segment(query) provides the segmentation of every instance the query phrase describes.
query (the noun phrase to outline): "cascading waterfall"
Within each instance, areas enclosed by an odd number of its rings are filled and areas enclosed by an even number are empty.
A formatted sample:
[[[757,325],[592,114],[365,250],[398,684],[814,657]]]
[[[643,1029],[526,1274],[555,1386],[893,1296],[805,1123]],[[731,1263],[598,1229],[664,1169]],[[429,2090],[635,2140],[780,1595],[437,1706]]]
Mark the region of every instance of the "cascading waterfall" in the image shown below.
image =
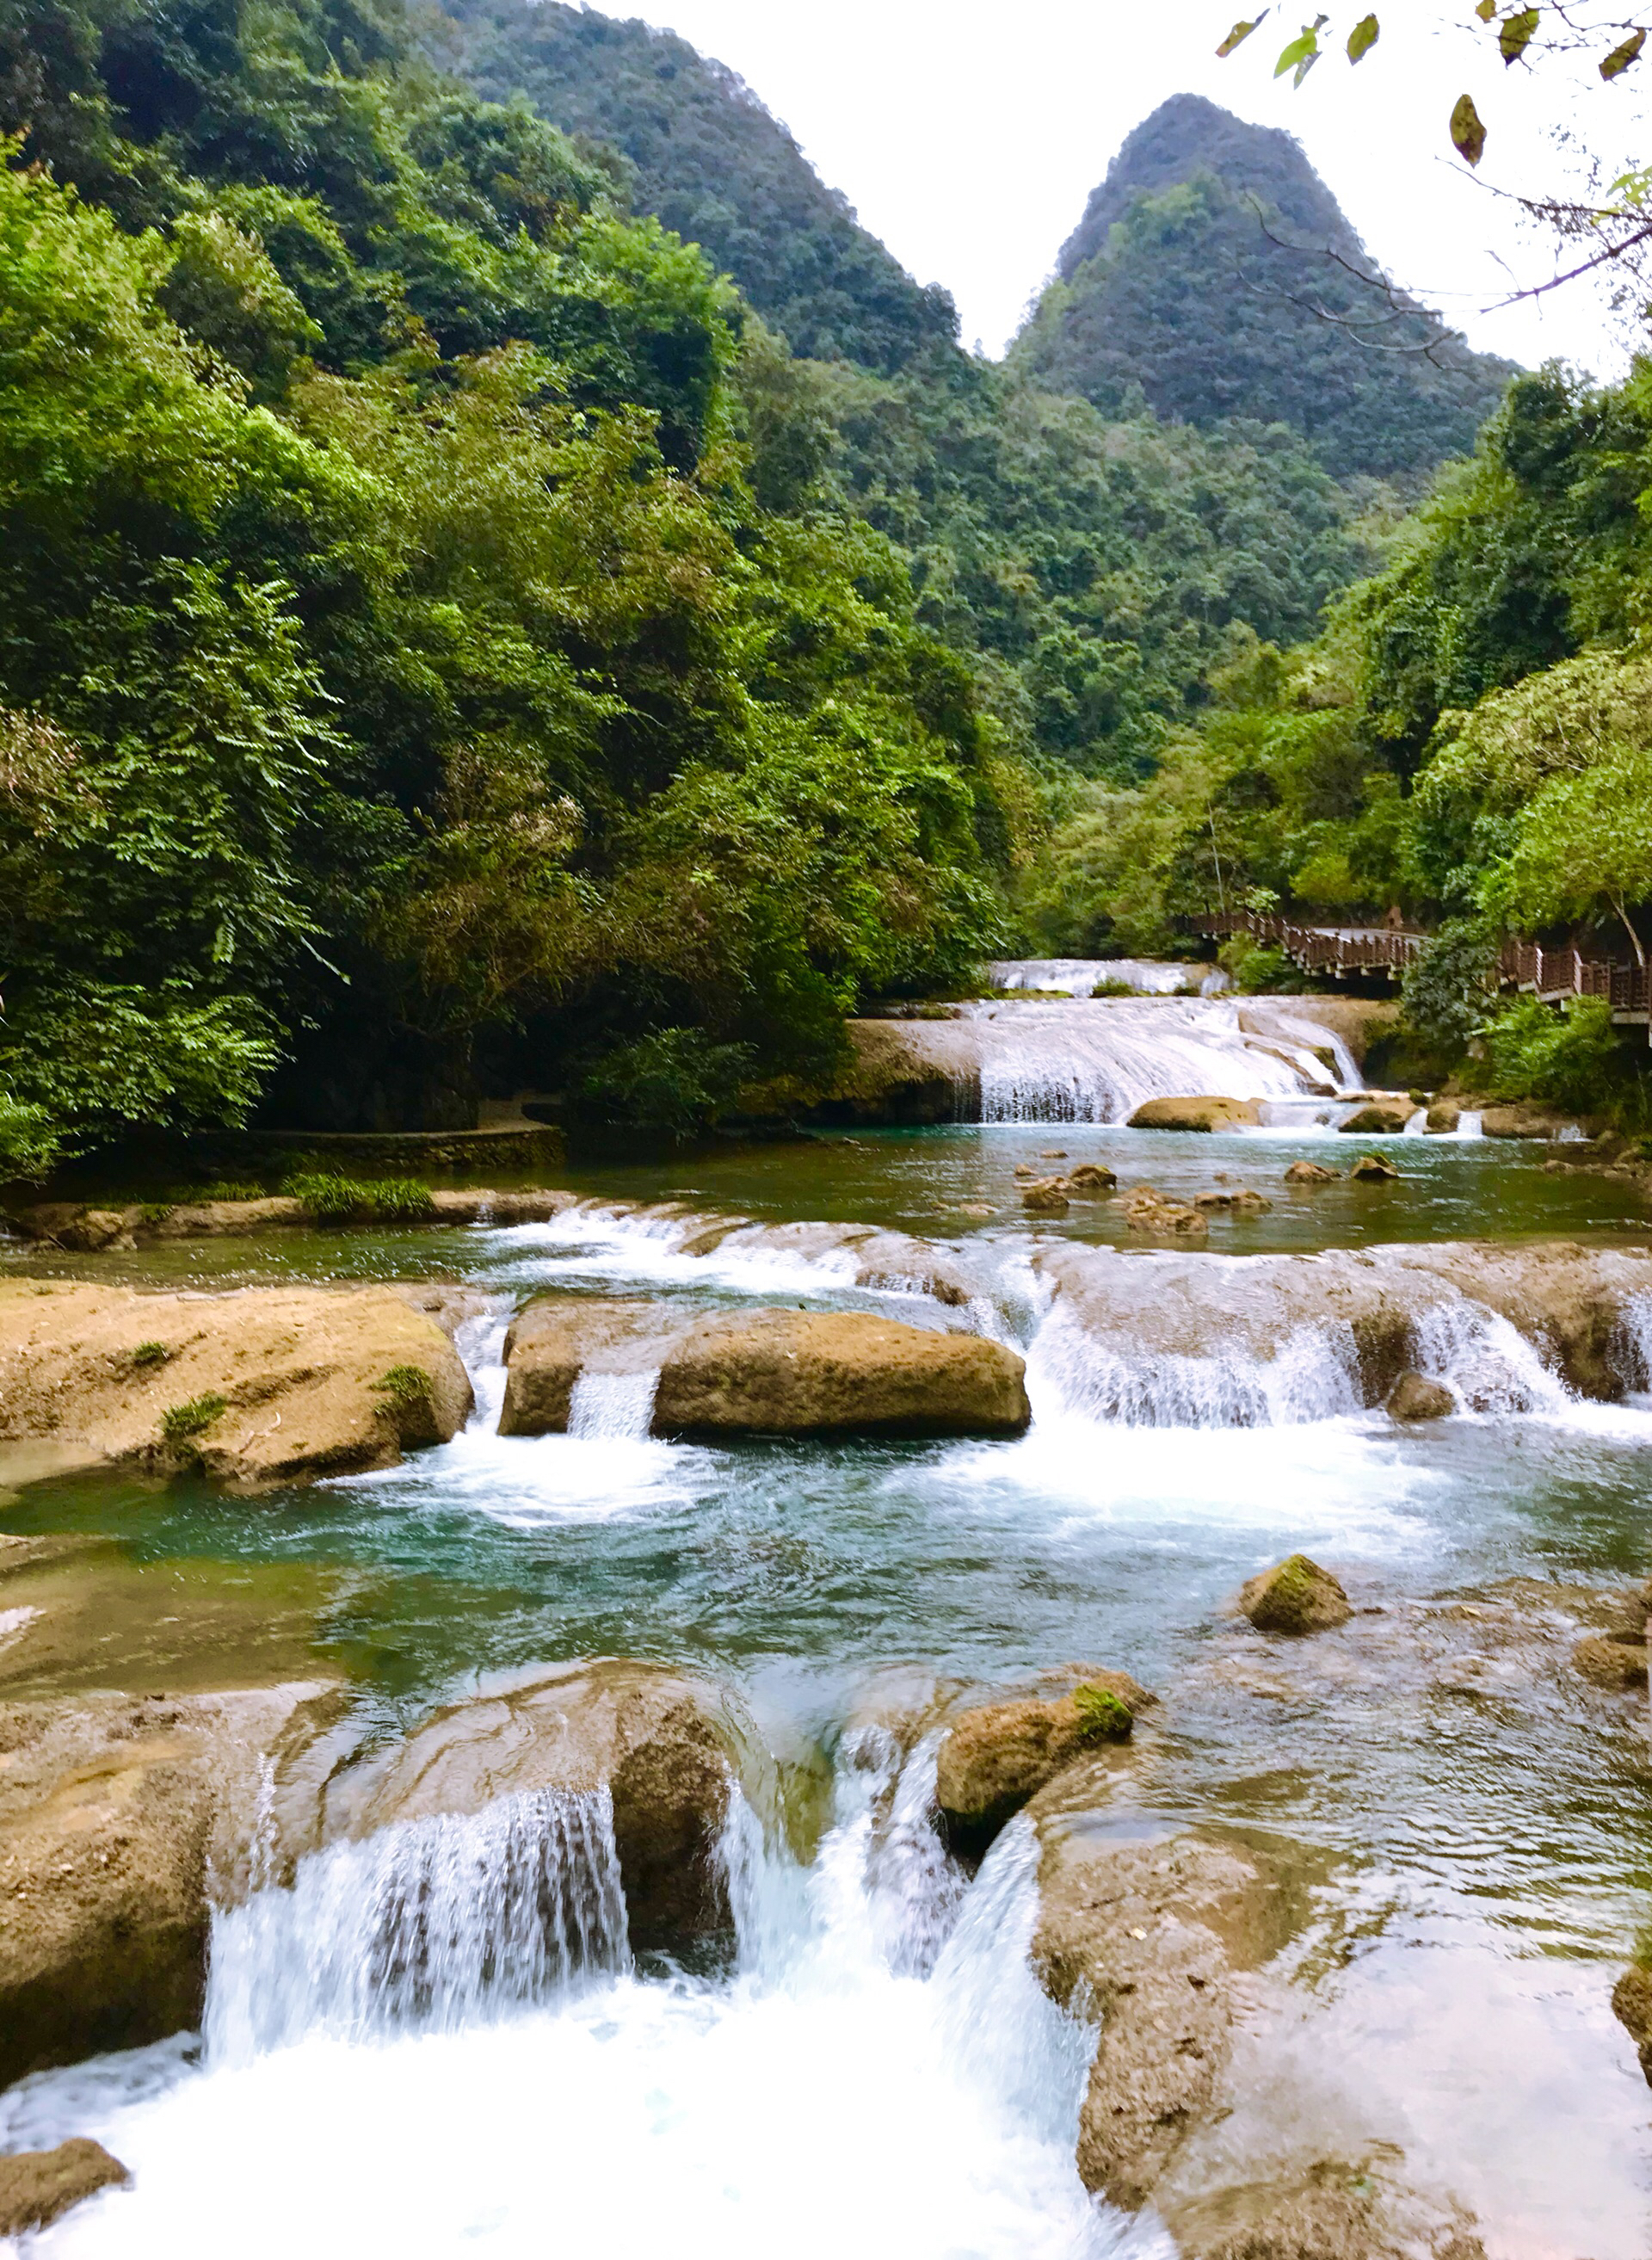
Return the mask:
[[[78,2208],[39,2240],[42,2260],[216,2260],[230,2242],[241,2260],[285,2260],[295,2249],[396,2251],[401,2260],[449,2260],[457,2249],[538,2260],[548,2235],[614,2260],[654,2260],[665,2246],[687,2260],[838,2260],[846,2249],[900,2253],[905,2260],[1172,2260],[1162,2233],[1090,2199],[1073,2165],[1077,2111],[1095,2035],[1054,2008],[1029,1968],[1039,1844],[1024,1819],[1005,1832],[970,1884],[941,1849],[932,1809],[933,1744],[905,1759],[892,1736],[873,1727],[846,1738],[833,1823],[812,1866],[802,1866],[738,1796],[725,1839],[739,1933],[735,1967],[721,1976],[641,1975],[629,1966],[605,1805],[521,1799],[463,1821],[414,1824],[304,1859],[290,1888],[270,1887],[218,1922],[204,2063],[168,2063],[105,2085],[89,2128],[133,2169],[132,2185]]]
[[[1276,1008],[1243,1007],[1219,999],[1119,1000],[972,1007],[969,1019],[980,1047],[981,1119],[985,1123],[1045,1122],[1121,1123],[1151,1098],[1212,1093],[1261,1101],[1296,1102],[1357,1085],[1357,1069],[1345,1046],[1332,1033]],[[1335,1062],[1329,1069],[1319,1054],[1327,1049]]]
[[[1414,1357],[1418,1370],[1448,1387],[1462,1412],[1513,1414],[1538,1412],[1565,1413],[1577,1402],[1564,1383],[1547,1366],[1538,1348],[1501,1315],[1466,1298],[1441,1302],[1416,1320]]]
[[[1205,963],[1168,961],[1048,959],[992,962],[987,969],[992,988],[1003,991],[1063,991],[1076,998],[1090,998],[1099,985],[1121,984],[1144,994],[1164,995],[1203,989],[1207,983],[1214,983],[1213,994],[1227,984],[1227,976]]]
[[[568,1433],[570,1437],[599,1441],[638,1441],[648,1438],[660,1376],[658,1368],[619,1373],[583,1370],[570,1393]]]
[[[1312,1423],[1357,1412],[1362,1408],[1357,1349],[1346,1323],[1300,1327],[1286,1336],[1271,1357],[1256,1357],[1239,1348],[1206,1357],[1126,1349],[1092,1335],[1058,1305],[1034,1339],[1026,1377],[1035,1416],[1042,1424],[1077,1420],[1132,1427],[1199,1428],[1262,1427]]]
[[[609,1792],[583,1794],[549,1791],[498,1799],[474,1816],[438,1816],[391,1826],[359,1842],[341,1842],[301,1862],[290,1888],[268,1887],[214,1921],[205,2038],[215,2063],[244,2062],[319,2033],[358,2040],[410,2028],[446,2031],[556,1997],[581,1982],[627,1969],[630,1959]]]

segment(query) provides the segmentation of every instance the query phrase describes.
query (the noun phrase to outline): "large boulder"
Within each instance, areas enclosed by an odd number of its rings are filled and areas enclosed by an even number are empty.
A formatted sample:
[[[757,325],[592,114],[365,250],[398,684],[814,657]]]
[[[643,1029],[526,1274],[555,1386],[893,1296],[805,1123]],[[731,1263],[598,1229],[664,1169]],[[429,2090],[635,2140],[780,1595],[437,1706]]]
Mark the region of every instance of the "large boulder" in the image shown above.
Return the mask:
[[[1130,1840],[1087,1833],[1082,1817],[1061,1810],[1060,1781],[1032,1806],[1040,1842],[1039,1914],[1032,1947],[1033,1963],[1050,1997],[1069,2012],[1099,2028],[1100,2036],[1081,2112],[1076,2163],[1085,2187],[1132,2211],[1148,2201],[1187,2135],[1211,2113],[1229,2056],[1238,2003],[1236,1972],[1256,1968],[1286,1942],[1300,1908],[1285,1879],[1259,1852],[1189,1834]]]
[[[391,1287],[257,1289],[218,1295],[152,1294],[121,1287],[0,1280],[0,1440],[43,1438],[84,1446],[85,1455],[165,1474],[188,1468],[236,1489],[251,1490],[397,1463],[405,1448],[447,1441],[468,1417],[473,1397],[462,1364],[445,1331]]]
[[[1648,2085],[1652,2085],[1652,1970],[1637,1962],[1626,1970],[1617,1980],[1612,1998],[1613,2012],[1628,2034],[1636,2049],[1638,2061]]]
[[[1098,1669],[1088,1671],[1070,1691],[1054,1699],[1023,1699],[967,1709],[949,1727],[938,1753],[936,1799],[950,1841],[960,1850],[978,1855],[1016,1813],[1064,1769],[1129,1739],[1136,1716],[1153,1699],[1126,1674]]]
[[[1484,1137],[1558,1141],[1568,1128],[1579,1127],[1577,1117],[1561,1112],[1542,1102],[1518,1101],[1485,1107],[1482,1112],[1481,1128]]]
[[[1570,1660],[1573,1669],[1590,1683],[1609,1691],[1627,1692],[1648,1686],[1648,1651],[1644,1638],[1631,1641],[1594,1635],[1585,1637],[1573,1649]]]
[[[1259,1125],[1260,1115],[1255,1101],[1217,1094],[1159,1098],[1141,1104],[1129,1118],[1127,1126],[1144,1129],[1166,1129],[1208,1133]]]
[[[323,1827],[326,1835],[363,1836],[390,1824],[438,1815],[476,1813],[497,1799],[547,1791],[611,1792],[615,1842],[633,1946],[676,1948],[728,1925],[726,1880],[715,1854],[731,1798],[737,1728],[719,1691],[687,1675],[647,1663],[611,1659],[523,1678],[506,1688],[442,1710],[407,1741],[350,1764],[328,1786]]]
[[[199,2023],[205,1980],[210,1877],[232,1877],[254,1834],[270,1773],[279,1777],[336,1717],[336,1695],[315,1683],[177,1699],[88,1696],[57,1704],[0,1704],[0,1871],[7,1886],[0,1907],[0,2086],[41,2068],[151,2042]]]
[[[0,2156],[0,2238],[12,2238],[46,2227],[100,2189],[128,2184],[130,2171],[98,2142],[86,2138],[72,2138],[46,2151],[24,2152]]]
[[[1340,1133],[1367,1135],[1396,1134],[1402,1134],[1414,1110],[1406,1100],[1377,1099],[1362,1104],[1338,1126]]]
[[[979,1336],[920,1328],[868,1313],[763,1309],[720,1313],[684,1323],[682,1314],[661,1306],[569,1298],[547,1298],[527,1307],[511,1332],[501,1434],[532,1435],[566,1428],[574,1383],[582,1371],[658,1371],[652,1423],[655,1434],[849,1433],[922,1434],[1007,1434],[1019,1432],[1029,1420],[1022,1361],[1014,1352]]]
[[[1340,1581],[1299,1551],[1249,1580],[1240,1589],[1237,1608],[1258,1630],[1297,1636],[1336,1627],[1348,1621],[1353,1612]]]

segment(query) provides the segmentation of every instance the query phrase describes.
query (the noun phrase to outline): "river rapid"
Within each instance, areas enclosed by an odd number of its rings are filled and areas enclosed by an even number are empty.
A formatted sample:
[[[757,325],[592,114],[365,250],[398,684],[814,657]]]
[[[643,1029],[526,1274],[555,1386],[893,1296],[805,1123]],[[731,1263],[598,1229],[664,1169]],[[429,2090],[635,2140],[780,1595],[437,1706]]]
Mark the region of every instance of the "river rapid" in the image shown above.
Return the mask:
[[[1261,2164],[1300,2155],[1403,2161],[1406,2180],[1472,2214],[1489,2260],[1644,2260],[1652,2248],[1652,2099],[1608,2002],[1652,1883],[1652,1792],[1644,1699],[1602,1696],[1566,1668],[1594,1591],[1648,1575],[1652,1397],[1580,1402],[1508,1328],[1441,1335],[1434,1367],[1479,1407],[1412,1431],[1357,1405],[1331,1362],[1280,1358],[1236,1413],[1234,1364],[1199,1401],[1102,1402],[1065,1347],[1033,1259],[1050,1242],[1125,1241],[1112,1207],[1033,1225],[1019,1215],[1013,1170],[1094,1160],[1183,1197],[1223,1176],[1267,1194],[1270,1211],[1212,1225],[1211,1249],[1244,1255],[1483,1234],[1645,1245],[1645,1211],[1613,1180],[1545,1174],[1538,1152],[1499,1141],[1386,1140],[1400,1183],[1287,1192],[1292,1157],[1348,1158],[1328,1128],[1197,1137],[1069,1121],[862,1133],[574,1171],[587,1204],[547,1225],[209,1243],[104,1260],[9,1256],[8,1267],[205,1286],[290,1276],[462,1279],[490,1298],[461,1334],[478,1408],[464,1434],[394,1470],[251,1502],[83,1475],[0,1491],[5,1529],[104,1531],[105,1651],[94,1670],[0,1621],[0,1692],[223,1684],[237,1655],[345,1672],[367,1731],[389,1737],[454,1698],[566,1657],[618,1654],[687,1665],[734,1689],[757,1761],[724,1836],[736,1940],[701,1966],[632,1957],[604,1799],[548,1798],[333,1848],[218,1913],[204,2034],[24,2082],[0,2100],[4,2148],[95,2134],[136,2176],[34,2240],[39,2258],[364,2254],[829,2255],[895,2260],[1172,2255],[1163,2228],[1085,2196],[1072,2155],[1093,2030],[1054,2009],[1029,1970],[1036,1853],[1029,1827],[1012,1822],[973,1876],[950,1859],[933,1825],[933,1743],[907,1750],[876,1722],[953,1685],[1010,1684],[1078,1658],[1126,1669],[1163,1699],[1098,1826],[1138,1837],[1190,1823],[1273,1849],[1300,1877],[1304,1919],[1241,2035],[1231,2148]],[[510,1441],[494,1434],[508,1313],[546,1287],[718,1307],[776,1301],[976,1327],[1026,1351],[1034,1423],[1012,1441],[677,1444],[648,1436],[645,1397],[583,1384],[569,1435]],[[971,1287],[962,1312],[904,1288],[855,1286],[852,1265],[754,1227],[704,1256],[682,1253],[682,1212],[886,1225],[940,1242]],[[1337,1570],[1357,1610],[1343,1634],[1270,1642],[1225,1609],[1242,1579],[1297,1547]],[[676,1217],[639,1216],[603,1198],[679,1202]]]

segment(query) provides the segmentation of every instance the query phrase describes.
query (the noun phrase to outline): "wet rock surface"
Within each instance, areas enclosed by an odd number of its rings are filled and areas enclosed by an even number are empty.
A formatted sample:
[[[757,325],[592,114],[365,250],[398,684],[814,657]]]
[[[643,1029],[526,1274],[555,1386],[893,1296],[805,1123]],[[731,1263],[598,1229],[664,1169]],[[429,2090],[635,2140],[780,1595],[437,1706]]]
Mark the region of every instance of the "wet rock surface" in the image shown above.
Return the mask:
[[[548,1299],[530,1305],[511,1330],[502,1434],[532,1435],[566,1427],[573,1386],[580,1371],[659,1372],[652,1419],[655,1434],[819,1433],[987,1434],[1017,1433],[1029,1420],[1021,1358],[983,1337],[916,1327],[869,1314],[759,1309],[689,1320],[663,1305]]]
[[[1334,1628],[1348,1621],[1353,1612],[1340,1580],[1299,1551],[1247,1582],[1238,1595],[1237,1608],[1257,1630],[1298,1636]]]
[[[1636,2049],[1638,2061],[1648,2085],[1652,2087],[1652,1969],[1637,1963],[1627,1969],[1617,1980],[1611,1998],[1613,2013],[1627,2030]]]
[[[497,1799],[545,1791],[593,1792],[607,1785],[633,1946],[673,1948],[728,1926],[726,1884],[715,1854],[733,1787],[736,1727],[721,1691],[711,1684],[662,1667],[613,1659],[559,1670],[444,1709],[405,1741],[348,1763],[326,1786],[322,1827],[326,1835],[364,1836],[390,1824],[442,1814],[475,1814]]]
[[[1028,1698],[966,1709],[948,1729],[938,1754],[936,1800],[954,1847],[974,1856],[982,1853],[1012,1816],[1067,1767],[1129,1739],[1136,1715],[1152,1702],[1148,1691],[1126,1674],[1098,1669],[1086,1674],[1071,1690],[1050,1699]]]
[[[97,2142],[82,2137],[68,2140],[50,2150],[15,2153],[0,2157],[0,2237],[14,2237],[47,2226],[99,2190],[128,2183],[132,2178],[125,2166]]]
[[[1454,1415],[1457,1405],[1450,1391],[1439,1382],[1410,1370],[1401,1374],[1386,1398],[1385,1408],[1392,1419],[1405,1423],[1428,1421]]]
[[[1591,1634],[1582,1641],[1571,1652],[1571,1667],[1593,1685],[1612,1691],[1627,1692],[1647,1687],[1648,1676],[1647,1650],[1644,1639],[1632,1642]]]
[[[83,1445],[87,1459],[125,1463],[161,1475],[189,1469],[232,1487],[251,1490],[397,1463],[404,1449],[448,1440],[472,1405],[469,1381],[446,1332],[392,1288],[261,1288],[219,1295],[149,1294],[125,1288],[0,1281],[0,1437],[55,1439]]]
[[[337,1715],[333,1691],[314,1683],[172,1699],[89,1696],[61,1704],[0,1704],[0,2085],[40,2068],[156,2041],[198,2023],[205,1977],[210,1878],[228,1885],[243,1866],[268,1777],[292,1764]]]
[[[1254,1101],[1220,1095],[1203,1094],[1150,1099],[1136,1108],[1128,1119],[1129,1128],[1191,1131],[1210,1133],[1238,1126],[1255,1126],[1262,1118]]]

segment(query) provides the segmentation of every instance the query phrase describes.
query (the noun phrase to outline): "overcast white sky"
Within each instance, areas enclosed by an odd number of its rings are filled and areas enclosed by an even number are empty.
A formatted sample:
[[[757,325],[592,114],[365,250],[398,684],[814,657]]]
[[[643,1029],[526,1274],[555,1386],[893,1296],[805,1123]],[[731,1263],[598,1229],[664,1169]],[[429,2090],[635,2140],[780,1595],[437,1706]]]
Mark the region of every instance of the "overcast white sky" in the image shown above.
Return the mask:
[[[1622,359],[1619,335],[1588,283],[1498,314],[1479,311],[1513,287],[1552,271],[1552,252],[1491,189],[1557,187],[1564,168],[1544,128],[1553,107],[1569,111],[1611,170],[1652,154],[1639,76],[1652,89],[1652,57],[1606,88],[1588,63],[1554,61],[1544,74],[1504,69],[1480,34],[1434,25],[1443,11],[1424,0],[1390,0],[1381,41],[1355,70],[1329,53],[1299,93],[1270,77],[1274,59],[1303,17],[1276,12],[1229,61],[1212,54],[1239,7],[1228,0],[1023,0],[1013,9],[980,0],[645,0],[640,12],[735,68],[792,132],[818,168],[920,281],[942,281],[958,299],[965,341],[1000,352],[1125,134],[1169,93],[1191,89],[1252,120],[1292,130],[1371,250],[1398,281],[1436,305],[1479,347],[1530,363],[1557,354],[1611,375]],[[1478,180],[1450,152],[1445,121],[1464,88],[1473,92],[1491,136]],[[1326,37],[1346,30],[1366,3],[1334,13]]]

